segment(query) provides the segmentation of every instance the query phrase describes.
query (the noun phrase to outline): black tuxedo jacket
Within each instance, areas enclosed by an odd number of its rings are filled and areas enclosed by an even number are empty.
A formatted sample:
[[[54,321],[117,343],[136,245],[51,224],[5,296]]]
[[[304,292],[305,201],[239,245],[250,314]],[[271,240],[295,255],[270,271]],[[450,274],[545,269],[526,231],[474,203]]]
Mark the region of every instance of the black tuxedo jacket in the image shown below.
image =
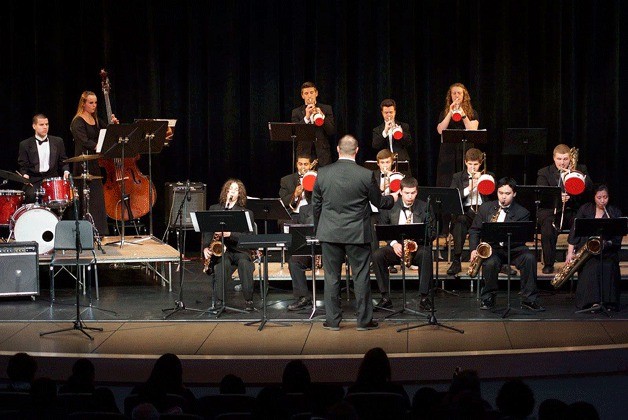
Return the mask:
[[[340,159],[332,164],[319,168],[312,198],[312,203],[314,211],[314,221],[317,238],[322,242],[327,242],[347,244],[363,244],[370,243],[373,237],[373,228],[370,220],[371,212],[369,201],[377,208],[391,208],[395,202],[392,196],[382,196],[374,175],[373,171],[358,165],[355,161],[347,159]]]
[[[393,153],[398,153],[398,160],[410,160],[407,148],[412,145],[412,136],[411,136],[409,124],[399,121],[395,122],[402,127],[403,133],[403,137],[399,140],[392,139]],[[388,137],[383,137],[382,134],[385,126],[385,122],[373,129],[372,147],[377,150],[385,149],[389,149],[389,141]]]
[[[472,250],[476,249],[480,241],[480,235],[483,222],[490,222],[499,207],[499,202],[496,200],[492,201],[486,202],[480,206],[469,230],[469,235],[470,249]],[[505,219],[504,222],[525,221],[530,221],[530,215],[529,211],[517,203],[513,200]],[[525,246],[525,244],[520,242],[516,243],[512,242],[511,245],[511,250],[519,246]],[[492,242],[491,246],[495,246]]]
[[[49,170],[43,177],[39,170],[39,164],[40,164],[36,138],[33,136],[19,143],[18,165],[20,173],[29,175],[32,181],[36,182],[45,177],[58,177],[62,176],[64,171],[69,171],[69,164],[62,162],[67,159],[63,139],[59,137],[52,136],[48,136],[50,148]]]
[[[536,184],[546,186],[558,186],[562,185],[562,181],[560,181],[560,172],[554,163],[553,164],[540,169],[537,173],[537,177]],[[566,204],[566,208],[576,209],[586,200],[593,190],[593,182],[589,174],[585,165],[578,164],[576,169],[586,175],[585,180],[585,192],[577,197],[572,196]]]
[[[470,182],[468,171],[464,170],[453,175],[452,182],[450,188],[457,188],[459,192],[463,206],[465,202],[466,198],[463,193],[464,189],[468,187]],[[482,200],[483,203],[490,200],[490,195],[481,194]],[[489,172],[488,173],[495,179],[495,175]]]
[[[319,147],[330,148],[329,140],[329,136],[332,136],[336,134],[336,130],[332,106],[320,103],[316,103],[316,106],[319,107],[325,116],[323,125],[319,127],[317,126],[315,131],[317,143],[319,143]],[[304,104],[292,110],[291,121],[295,123],[304,123],[306,105]]]
[[[431,243],[436,237],[436,232],[434,222],[434,215],[431,208],[429,214],[427,211],[427,202],[420,200],[415,200],[412,206],[413,222],[418,223],[430,223],[426,227],[428,229],[428,236]],[[400,215],[404,205],[402,199],[400,198],[391,209],[383,210],[380,215],[379,224],[399,225]],[[425,238],[411,238],[419,243],[423,243]]]
[[[291,203],[294,191],[300,182],[299,176],[297,172],[285,176],[280,179],[280,185],[279,196],[284,205],[288,208]]]

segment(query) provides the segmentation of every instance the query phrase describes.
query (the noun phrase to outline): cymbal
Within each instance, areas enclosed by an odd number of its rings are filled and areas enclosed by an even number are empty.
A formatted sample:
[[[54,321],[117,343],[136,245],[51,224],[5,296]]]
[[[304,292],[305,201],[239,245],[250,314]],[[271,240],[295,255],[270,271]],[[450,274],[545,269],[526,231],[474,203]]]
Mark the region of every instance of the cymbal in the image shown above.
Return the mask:
[[[87,180],[89,181],[97,179],[101,179],[104,177],[100,176],[94,175],[87,173],[89,174],[82,174],[79,176],[78,176],[74,178]]]
[[[0,178],[3,178],[11,181],[23,183],[25,184],[30,183],[30,180],[14,172],[7,171],[3,170],[0,170]]]
[[[82,154],[77,156],[76,156],[66,159],[62,162],[67,163],[83,162],[97,159],[101,157],[101,155],[99,154]]]

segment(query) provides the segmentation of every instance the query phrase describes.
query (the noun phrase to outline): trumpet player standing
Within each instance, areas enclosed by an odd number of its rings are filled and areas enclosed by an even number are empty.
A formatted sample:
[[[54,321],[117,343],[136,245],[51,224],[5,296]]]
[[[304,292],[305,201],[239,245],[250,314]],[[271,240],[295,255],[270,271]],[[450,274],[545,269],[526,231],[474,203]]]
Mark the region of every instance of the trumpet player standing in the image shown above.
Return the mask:
[[[248,233],[234,232],[224,232],[224,248],[222,256],[217,257],[213,255],[210,245],[213,240],[219,240],[223,232],[209,232],[203,234],[203,251],[205,259],[216,258],[213,272],[210,276],[215,299],[215,307],[220,308],[223,304],[224,288],[227,280],[223,276],[223,264],[227,265],[224,270],[227,279],[231,279],[231,275],[237,269],[239,278],[242,284],[242,290],[245,301],[245,311],[254,311],[253,300],[253,278],[254,266],[250,251],[237,249],[238,239]],[[254,220],[253,212],[245,208],[247,195],[244,184],[239,179],[229,179],[222,185],[219,203],[210,206],[209,210],[244,210],[249,213],[250,221]]]
[[[383,210],[380,214],[380,224],[391,224],[422,223],[433,219],[433,215],[430,210],[429,217],[427,211],[427,203],[416,199],[418,192],[418,181],[412,177],[406,177],[401,180],[400,200],[389,210]],[[376,250],[372,256],[373,267],[381,297],[375,307],[389,309],[393,306],[390,294],[390,276],[388,270],[389,266],[400,263],[406,263],[402,250],[402,246],[400,242],[393,240],[383,247]],[[412,238],[418,245],[415,253],[409,256],[410,264],[420,267],[420,278],[419,291],[421,295],[420,308],[427,311],[431,310],[431,303],[428,297],[428,293],[433,281],[431,242],[435,237],[434,226],[430,225],[431,230],[428,234],[430,241],[426,246],[418,244],[423,238]]]
[[[412,146],[412,139],[409,124],[396,120],[396,102],[392,99],[384,99],[380,105],[381,112],[383,119],[383,123],[373,129],[372,147],[377,150],[384,149],[390,150],[393,154],[397,154],[398,161],[409,161],[410,159],[408,148]],[[406,175],[410,175],[410,169]]]
[[[463,206],[463,214],[452,217],[452,231],[454,246],[454,254],[452,262],[447,271],[447,275],[454,275],[461,271],[461,257],[464,243],[470,226],[480,205],[489,200],[489,195],[480,194],[478,187],[481,174],[480,167],[484,162],[483,152],[476,148],[469,148],[465,154],[465,170],[455,173],[452,180],[451,187],[458,189]]]
[[[538,208],[537,221],[540,227],[542,237],[541,241],[544,265],[542,270],[543,274],[550,274],[554,272],[554,265],[556,257],[556,248],[559,231],[571,228],[573,218],[577,209],[582,203],[579,196],[571,196],[565,192],[564,179],[566,174],[570,171],[576,170],[584,175],[585,188],[588,192],[592,191],[593,183],[584,165],[577,164],[575,169],[570,167],[571,163],[570,148],[565,144],[558,144],[553,151],[553,164],[540,169],[537,173],[537,185],[561,187],[563,205],[555,208]]]
[[[469,231],[471,254],[471,262],[478,256],[477,248],[480,241],[482,222],[501,222],[528,221],[530,217],[529,211],[514,201],[516,194],[517,186],[514,179],[506,177],[499,180],[496,185],[498,200],[485,202],[480,206]],[[531,311],[538,312],[546,310],[538,302],[538,289],[536,283],[537,277],[535,256],[524,243],[511,243],[511,263],[515,265],[521,274],[521,307]],[[483,262],[483,269],[484,285],[481,291],[481,309],[494,309],[496,298],[496,293],[498,289],[498,275],[502,265],[508,263],[507,243],[488,243],[492,248],[492,253]]]
[[[312,82],[304,82],[301,87],[301,96],[304,101],[304,104],[292,110],[291,119],[292,123],[301,123],[312,124],[316,125],[315,136],[313,143],[309,141],[297,141],[297,155],[303,155],[312,156],[312,145],[320,168],[321,167],[331,163],[330,137],[336,134],[336,130],[332,106],[317,102],[318,92],[316,85]]]

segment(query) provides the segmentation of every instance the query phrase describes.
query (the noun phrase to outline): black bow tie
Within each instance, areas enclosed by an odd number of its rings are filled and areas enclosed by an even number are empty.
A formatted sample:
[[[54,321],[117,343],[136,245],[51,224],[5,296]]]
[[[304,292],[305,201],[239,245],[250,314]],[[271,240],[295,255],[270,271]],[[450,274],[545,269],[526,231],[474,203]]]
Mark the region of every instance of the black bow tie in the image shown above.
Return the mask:
[[[43,139],[45,140],[40,140],[36,138],[37,141],[39,145],[43,145],[41,144],[48,142],[48,138]]]
[[[409,207],[403,206],[403,210],[406,211],[410,211],[411,213],[411,207]]]

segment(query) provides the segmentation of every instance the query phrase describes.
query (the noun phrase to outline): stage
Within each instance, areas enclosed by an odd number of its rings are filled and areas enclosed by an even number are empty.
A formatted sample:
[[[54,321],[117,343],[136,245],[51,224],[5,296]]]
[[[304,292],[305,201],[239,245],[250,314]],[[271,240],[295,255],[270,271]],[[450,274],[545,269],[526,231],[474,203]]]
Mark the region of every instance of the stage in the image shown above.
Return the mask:
[[[107,246],[108,263],[99,253],[99,300],[80,293],[80,319],[89,327],[101,327],[103,331],[86,330],[93,341],[76,328],[76,297],[73,279],[65,271],[57,276],[55,302],[51,305],[49,298],[47,267],[42,264],[39,297],[2,297],[0,307],[0,373],[12,353],[25,351],[52,362],[41,361],[47,375],[64,379],[76,357],[90,357],[96,365],[100,382],[131,383],[147,377],[154,360],[165,352],[177,353],[184,361],[185,376],[188,383],[217,383],[227,372],[238,374],[248,383],[260,384],[277,381],[286,362],[295,358],[306,359],[316,381],[345,382],[353,380],[361,358],[368,348],[383,347],[391,357],[395,379],[404,382],[449,380],[455,366],[478,369],[483,378],[534,377],[612,374],[628,371],[628,318],[626,281],[622,282],[623,295],[621,311],[606,314],[576,313],[569,283],[556,293],[549,283],[549,276],[538,277],[546,312],[533,313],[519,309],[518,278],[511,281],[511,312],[503,319],[503,312],[480,311],[476,288],[471,292],[469,280],[444,276],[449,264],[440,262],[439,273],[448,292],[438,290],[435,296],[436,320],[444,325],[464,330],[463,334],[441,326],[429,325],[398,332],[402,328],[426,323],[430,313],[418,312],[417,271],[407,270],[407,311],[383,320],[387,312],[375,312],[381,328],[371,331],[357,332],[352,297],[342,293],[344,319],[338,332],[323,330],[323,271],[317,273],[318,312],[310,319],[311,311],[289,312],[285,307],[293,301],[287,265],[276,262],[269,263],[270,288],[267,299],[265,325],[245,323],[262,320],[264,311],[259,289],[259,263],[256,267],[255,311],[250,313],[226,311],[218,316],[204,311],[212,305],[210,286],[200,261],[184,261],[184,271],[179,270],[176,249],[166,264],[172,264],[172,290],[139,255],[143,246],[127,245],[121,248]],[[244,301],[235,281],[227,286],[227,306],[243,309]],[[392,280],[394,310],[402,309],[402,285],[397,273]],[[497,307],[505,308],[507,291],[505,276],[501,276]],[[114,249],[138,255],[135,260],[116,261]],[[40,337],[40,333],[65,328],[72,330]],[[622,273],[626,276],[628,263],[622,262]]]

